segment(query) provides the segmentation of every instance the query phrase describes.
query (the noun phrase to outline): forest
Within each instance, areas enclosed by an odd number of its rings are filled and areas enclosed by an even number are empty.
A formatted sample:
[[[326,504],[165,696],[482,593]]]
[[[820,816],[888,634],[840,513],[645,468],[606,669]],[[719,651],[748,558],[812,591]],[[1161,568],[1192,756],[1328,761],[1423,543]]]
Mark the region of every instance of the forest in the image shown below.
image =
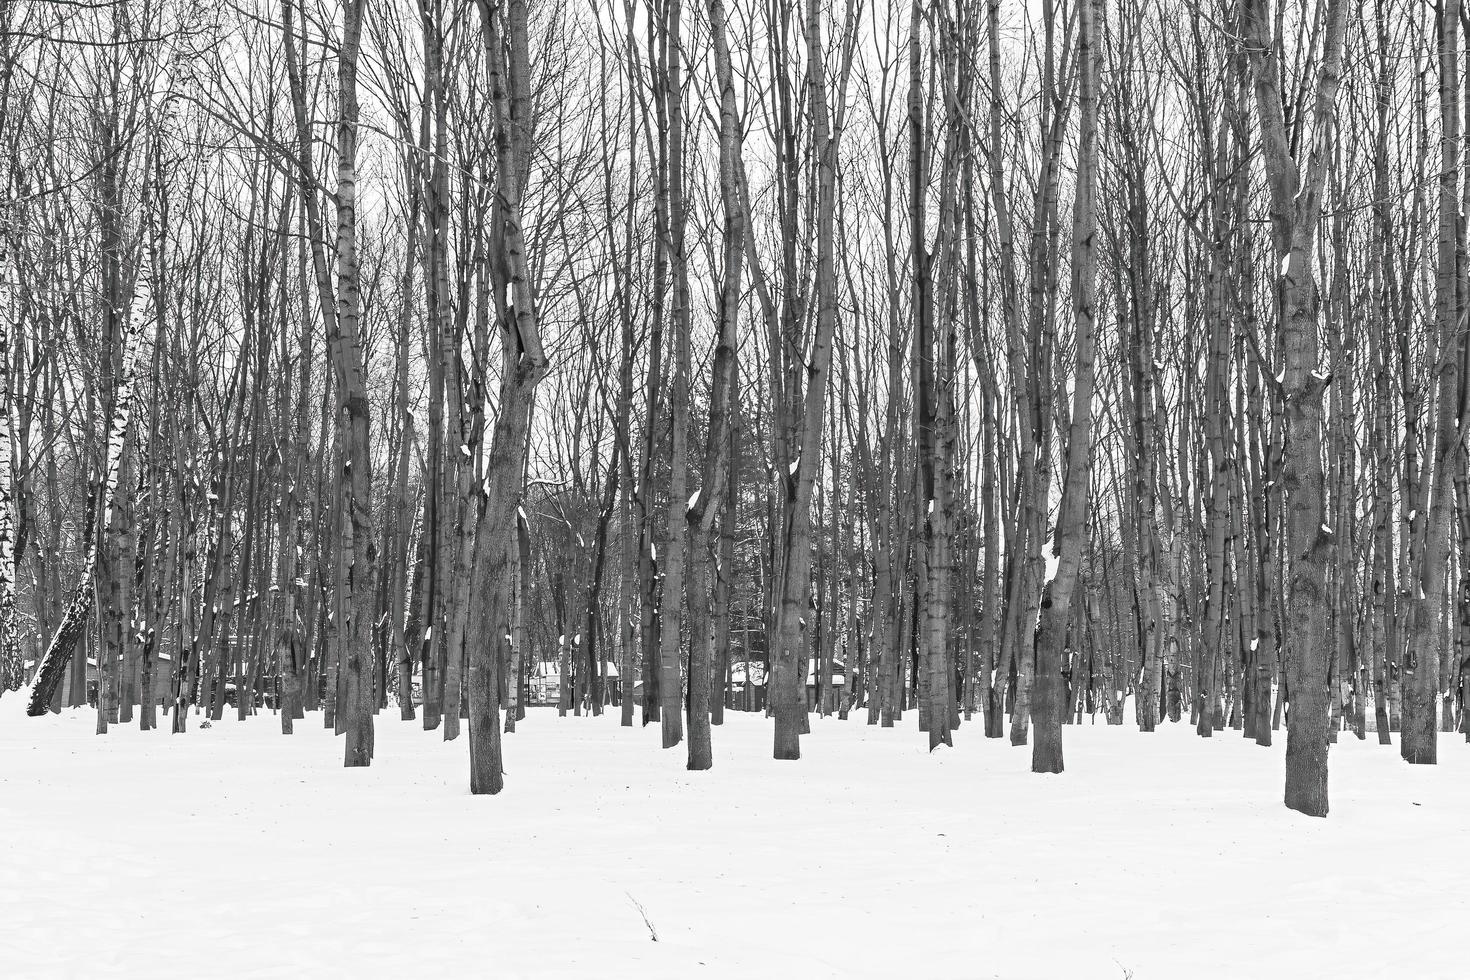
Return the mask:
[[[990,752],[986,739],[1027,747],[1034,773],[1063,772],[1063,744],[1080,726],[1191,727],[1198,736],[1285,742],[1285,806],[1326,816],[1329,745],[1351,737],[1421,765],[1470,735],[1470,417],[1466,13],[1459,0],[231,0],[0,0],[0,693],[33,715],[94,708],[96,727],[195,728],[224,717],[337,732],[348,768],[372,763],[377,730],[396,722],[468,744],[471,793],[499,793],[534,708],[617,717],[707,771],[733,714],[761,715],[775,760],[796,760],[817,719],[911,730],[929,751]]]

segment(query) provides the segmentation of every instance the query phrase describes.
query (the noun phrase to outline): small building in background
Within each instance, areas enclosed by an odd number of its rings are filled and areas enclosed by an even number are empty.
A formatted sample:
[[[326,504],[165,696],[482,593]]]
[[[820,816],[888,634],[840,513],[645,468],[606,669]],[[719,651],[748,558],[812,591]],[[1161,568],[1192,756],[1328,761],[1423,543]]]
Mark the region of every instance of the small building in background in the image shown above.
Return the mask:
[[[527,705],[557,705],[561,696],[561,663],[556,660],[540,660],[535,663],[527,683]],[[603,694],[605,703],[619,703],[621,691],[621,678],[616,665],[610,661],[603,661],[603,676],[605,680]],[[581,665],[573,664],[572,669],[572,680],[576,684],[576,669]]]
[[[767,677],[765,664],[757,661],[736,661],[730,665],[730,700],[727,707],[737,710],[760,711],[765,709],[767,692]]]
[[[847,679],[847,668],[843,662],[835,658],[831,661],[831,667],[829,703],[833,708],[840,703],[845,692]],[[806,693],[807,707],[809,711],[818,711],[818,698],[820,693],[818,689],[817,665],[815,660],[809,660],[806,682]]]

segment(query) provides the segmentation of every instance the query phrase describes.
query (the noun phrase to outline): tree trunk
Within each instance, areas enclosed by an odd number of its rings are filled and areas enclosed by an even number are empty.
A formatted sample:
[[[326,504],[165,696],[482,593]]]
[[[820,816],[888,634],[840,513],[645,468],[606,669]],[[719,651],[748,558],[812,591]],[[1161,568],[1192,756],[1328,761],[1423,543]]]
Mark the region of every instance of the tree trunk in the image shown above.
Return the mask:
[[[1095,195],[1097,176],[1097,90],[1101,54],[1100,33],[1102,13],[1100,0],[1081,0],[1078,53],[1080,127],[1072,249],[1072,285],[1076,359],[1071,425],[1067,440],[1064,485],[1053,553],[1056,569],[1045,584],[1036,643],[1036,675],[1031,716],[1036,730],[1031,771],[1057,773],[1063,770],[1062,731],[1064,681],[1062,675],[1073,593],[1086,540],[1092,441],[1091,430],[1094,381],[1094,327],[1096,286]]]

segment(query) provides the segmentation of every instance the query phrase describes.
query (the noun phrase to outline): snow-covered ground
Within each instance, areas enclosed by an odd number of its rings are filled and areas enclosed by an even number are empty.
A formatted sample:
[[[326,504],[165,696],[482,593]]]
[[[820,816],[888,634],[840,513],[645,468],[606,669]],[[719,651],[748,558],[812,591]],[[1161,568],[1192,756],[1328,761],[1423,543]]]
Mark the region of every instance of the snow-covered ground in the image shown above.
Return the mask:
[[[174,735],[121,728],[99,738],[90,711],[30,720],[14,694],[0,703],[0,975],[6,978],[180,975],[208,977],[719,977],[1172,978],[1459,977],[1470,918],[1470,747],[1445,735],[1438,768],[1405,766],[1393,748],[1347,738],[1332,750],[1332,816],[1314,821],[1280,806],[1283,748],[1260,749],[1229,732],[1204,742],[1182,725],[1146,737],[1130,729],[1068,728],[1066,775],[1031,775],[1028,752],[962,727],[953,750],[930,756],[910,723],[892,731],[815,718],[799,763],[771,761],[767,720],[737,713],[715,732],[715,770],[686,773],[684,749],[660,751],[656,729],[619,729],[615,717],[562,719],[538,709],[507,742],[507,791],[495,798],[468,795],[466,748],[388,716],[379,721],[376,759],[370,770],[340,769],[341,744],[310,721],[285,738],[271,716]]]

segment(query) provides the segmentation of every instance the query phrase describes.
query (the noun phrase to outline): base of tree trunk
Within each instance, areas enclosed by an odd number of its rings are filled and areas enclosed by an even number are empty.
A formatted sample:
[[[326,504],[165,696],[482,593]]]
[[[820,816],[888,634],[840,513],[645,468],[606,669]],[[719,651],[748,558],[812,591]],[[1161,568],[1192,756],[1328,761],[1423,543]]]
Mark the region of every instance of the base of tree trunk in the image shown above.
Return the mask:
[[[1309,816],[1326,817],[1329,808],[1328,779],[1327,704],[1323,703],[1309,705],[1293,701],[1287,740],[1285,793],[1284,802],[1287,807]]]

